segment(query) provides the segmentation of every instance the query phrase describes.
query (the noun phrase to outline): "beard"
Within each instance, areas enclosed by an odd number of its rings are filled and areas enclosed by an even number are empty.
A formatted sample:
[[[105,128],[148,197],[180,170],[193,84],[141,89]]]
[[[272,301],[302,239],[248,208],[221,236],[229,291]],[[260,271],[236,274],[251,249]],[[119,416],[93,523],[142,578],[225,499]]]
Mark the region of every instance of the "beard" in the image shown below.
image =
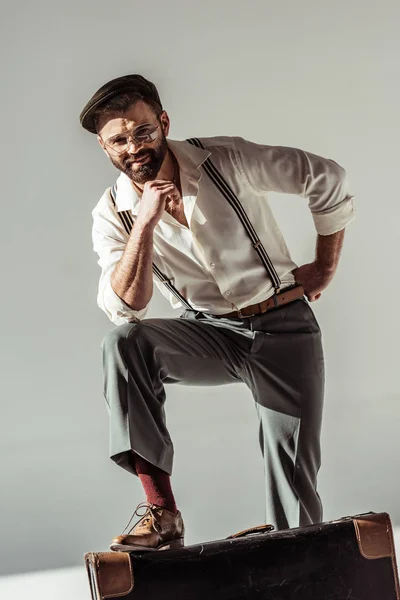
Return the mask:
[[[167,139],[162,131],[162,137],[157,146],[150,148],[143,148],[134,158],[130,155],[124,160],[122,161],[109,157],[113,165],[119,170],[124,173],[134,182],[142,185],[148,181],[152,181],[157,177],[168,151]],[[133,165],[134,160],[137,160],[143,157],[148,157],[147,162],[142,164]]]

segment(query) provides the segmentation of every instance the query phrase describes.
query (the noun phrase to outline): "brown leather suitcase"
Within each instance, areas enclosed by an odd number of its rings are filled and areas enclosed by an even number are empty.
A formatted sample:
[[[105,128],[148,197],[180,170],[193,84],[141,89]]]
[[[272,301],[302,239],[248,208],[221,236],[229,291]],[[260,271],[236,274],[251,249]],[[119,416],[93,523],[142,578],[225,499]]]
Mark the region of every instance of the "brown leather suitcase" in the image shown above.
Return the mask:
[[[189,546],[176,550],[128,553],[122,552],[91,552],[84,555],[93,600],[120,598],[128,600],[262,600],[400,600],[398,576],[391,522],[388,514],[371,512],[309,526],[272,532],[272,526],[261,526],[235,534],[227,539]]]

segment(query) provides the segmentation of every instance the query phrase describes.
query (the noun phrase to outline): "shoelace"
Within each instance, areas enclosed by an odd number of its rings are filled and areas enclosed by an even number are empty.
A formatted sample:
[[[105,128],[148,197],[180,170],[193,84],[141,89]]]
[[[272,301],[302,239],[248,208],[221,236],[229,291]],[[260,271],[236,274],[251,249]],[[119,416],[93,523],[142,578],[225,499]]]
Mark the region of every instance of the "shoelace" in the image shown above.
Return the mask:
[[[152,525],[154,529],[157,533],[161,532],[162,528],[158,522],[156,512],[157,508],[153,505],[144,501],[143,503],[139,504],[122,533],[123,534],[125,533],[133,519],[136,516],[140,517],[138,521],[129,529],[128,534],[142,521],[145,523],[152,517],[153,519]],[[144,513],[140,515],[140,510],[145,509]]]

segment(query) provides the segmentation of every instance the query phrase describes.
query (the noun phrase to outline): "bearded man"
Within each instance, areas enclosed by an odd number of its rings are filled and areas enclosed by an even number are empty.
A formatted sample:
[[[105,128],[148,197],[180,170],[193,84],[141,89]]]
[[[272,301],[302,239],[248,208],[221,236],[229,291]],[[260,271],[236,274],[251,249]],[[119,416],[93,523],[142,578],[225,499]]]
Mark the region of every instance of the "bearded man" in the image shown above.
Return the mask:
[[[320,437],[324,390],[324,360],[320,327],[310,306],[330,284],[336,271],[346,226],[354,219],[353,197],[349,194],[346,173],[336,162],[297,148],[257,144],[234,135],[175,141],[168,138],[170,122],[155,85],[140,75],[127,75],[111,80],[98,89],[81,112],[80,121],[85,129],[95,135],[105,154],[120,173],[115,185],[107,189],[93,211],[93,243],[101,270],[97,303],[116,326],[103,339],[104,393],[110,417],[110,459],[141,480],[147,500],[136,509],[139,522],[112,540],[112,551],[161,550],[184,545],[184,524],[171,487],[173,446],[165,418],[166,383],[208,386],[244,382],[252,392],[259,421],[259,439],[265,467],[266,518],[277,530],[322,522],[322,505],[317,489],[317,474],[321,464]],[[268,192],[292,193],[307,198],[317,233],[315,260],[299,267],[293,260],[268,204]],[[154,283],[181,314],[175,318],[146,318]]]

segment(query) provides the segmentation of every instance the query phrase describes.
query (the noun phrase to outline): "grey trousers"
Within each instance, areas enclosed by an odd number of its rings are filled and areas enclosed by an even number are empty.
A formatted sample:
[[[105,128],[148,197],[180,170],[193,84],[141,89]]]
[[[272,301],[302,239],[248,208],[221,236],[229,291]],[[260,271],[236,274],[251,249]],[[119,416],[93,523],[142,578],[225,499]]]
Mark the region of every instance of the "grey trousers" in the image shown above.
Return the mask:
[[[165,383],[207,386],[245,382],[252,392],[259,421],[259,440],[265,467],[266,501],[266,521],[281,529],[322,522],[322,505],[316,486],[320,461],[320,436],[324,390],[324,359],[319,326],[307,299],[303,298],[254,317],[242,319],[228,319],[188,310],[177,318],[146,319],[116,327],[107,334],[102,343],[104,378],[104,393],[110,416],[110,457],[119,465],[136,476],[132,451],[171,475],[173,462],[173,445],[166,426],[165,411]]]

